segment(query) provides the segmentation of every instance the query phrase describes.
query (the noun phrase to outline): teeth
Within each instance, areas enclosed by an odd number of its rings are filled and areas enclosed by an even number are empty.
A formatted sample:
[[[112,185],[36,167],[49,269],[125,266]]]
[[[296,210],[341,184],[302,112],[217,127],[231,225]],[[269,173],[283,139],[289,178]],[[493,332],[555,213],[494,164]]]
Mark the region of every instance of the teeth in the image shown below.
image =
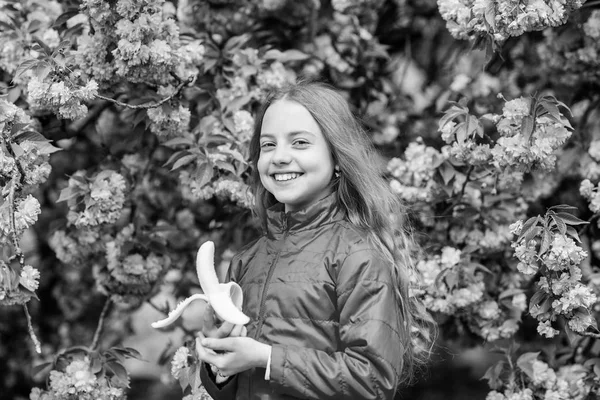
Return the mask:
[[[296,178],[301,175],[297,173],[286,173],[284,174],[274,174],[274,177],[276,181],[286,181],[291,180]]]

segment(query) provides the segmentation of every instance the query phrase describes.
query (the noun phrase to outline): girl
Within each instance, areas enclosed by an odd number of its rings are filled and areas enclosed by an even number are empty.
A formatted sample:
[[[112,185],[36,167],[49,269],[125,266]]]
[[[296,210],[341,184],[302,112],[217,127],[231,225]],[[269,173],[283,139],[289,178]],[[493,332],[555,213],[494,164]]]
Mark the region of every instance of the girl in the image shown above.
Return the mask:
[[[241,285],[244,293],[243,311],[252,321],[244,328],[225,324],[217,330],[207,322],[197,342],[197,354],[203,365],[200,378],[213,399],[392,399],[399,385],[410,381],[419,356],[414,338],[426,316],[408,295],[408,269],[411,265],[410,238],[405,229],[395,229],[404,212],[382,175],[380,161],[367,136],[353,116],[345,99],[333,89],[321,83],[302,83],[271,93],[259,114],[250,146],[256,212],[265,234],[241,250],[232,261],[227,277]]]

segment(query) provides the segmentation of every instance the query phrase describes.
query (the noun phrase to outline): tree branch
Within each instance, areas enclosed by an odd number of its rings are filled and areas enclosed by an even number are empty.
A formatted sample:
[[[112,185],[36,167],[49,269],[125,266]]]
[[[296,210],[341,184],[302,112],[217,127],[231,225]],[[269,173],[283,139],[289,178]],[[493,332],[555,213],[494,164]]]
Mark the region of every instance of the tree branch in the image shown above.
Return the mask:
[[[28,327],[28,332],[31,339],[34,345],[35,349],[35,351],[39,354],[41,354],[41,344],[35,333],[32,323],[32,319],[26,304],[23,304],[24,311],[26,316]]]
[[[90,348],[92,351],[95,350],[98,345],[99,339],[103,329],[105,319],[109,311],[111,303],[112,304],[110,296],[109,296],[106,301],[104,305],[103,309],[100,315],[98,324]]]
[[[163,104],[170,100],[174,97],[181,91],[183,87],[193,82],[196,77],[192,74],[187,80],[183,81],[177,86],[172,94],[163,99],[156,103],[150,104],[145,104],[135,105],[124,103],[120,101],[111,98],[96,94],[95,96],[96,98],[108,101],[117,105],[132,109],[147,109],[160,107]]]

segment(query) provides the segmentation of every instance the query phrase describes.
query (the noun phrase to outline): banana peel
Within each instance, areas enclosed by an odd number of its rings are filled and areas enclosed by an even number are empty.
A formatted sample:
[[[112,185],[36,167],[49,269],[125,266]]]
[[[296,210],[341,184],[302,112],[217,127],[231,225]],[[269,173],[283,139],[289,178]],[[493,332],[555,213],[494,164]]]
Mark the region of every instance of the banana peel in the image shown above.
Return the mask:
[[[243,302],[243,296],[241,287],[236,282],[223,283],[219,283],[214,266],[214,255],[215,247],[213,241],[206,241],[200,247],[197,253],[196,262],[196,269],[199,281],[204,294],[195,294],[185,299],[181,302],[170,312],[166,318],[155,322],[150,325],[154,328],[163,328],[175,322],[182,314],[185,309],[193,302],[197,300],[203,300],[208,302],[216,313],[222,320],[237,325],[245,325],[251,320],[241,310]]]

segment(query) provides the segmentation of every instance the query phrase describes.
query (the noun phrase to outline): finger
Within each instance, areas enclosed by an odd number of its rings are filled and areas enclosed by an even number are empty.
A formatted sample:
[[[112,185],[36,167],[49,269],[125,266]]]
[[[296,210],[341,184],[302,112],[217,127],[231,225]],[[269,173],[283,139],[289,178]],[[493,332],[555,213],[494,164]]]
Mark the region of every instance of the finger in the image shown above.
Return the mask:
[[[229,322],[223,322],[223,324],[218,328],[217,333],[215,337],[219,338],[223,338],[227,337],[232,336],[231,333],[235,326],[235,325]]]
[[[243,326],[242,329],[242,331],[240,335],[242,337],[246,337],[247,335],[247,330],[246,326]]]
[[[235,325],[232,330],[229,336],[231,337],[235,337],[242,336],[243,329],[246,328],[242,325]]]
[[[201,345],[205,348],[210,349],[216,351],[233,351],[235,348],[236,338],[229,337],[227,338],[217,339],[213,338],[209,338],[201,339]]]
[[[218,356],[213,350],[206,347],[202,346],[201,342],[202,338],[197,338],[196,341],[196,352],[199,360],[207,363],[212,364],[216,361],[216,357]]]

